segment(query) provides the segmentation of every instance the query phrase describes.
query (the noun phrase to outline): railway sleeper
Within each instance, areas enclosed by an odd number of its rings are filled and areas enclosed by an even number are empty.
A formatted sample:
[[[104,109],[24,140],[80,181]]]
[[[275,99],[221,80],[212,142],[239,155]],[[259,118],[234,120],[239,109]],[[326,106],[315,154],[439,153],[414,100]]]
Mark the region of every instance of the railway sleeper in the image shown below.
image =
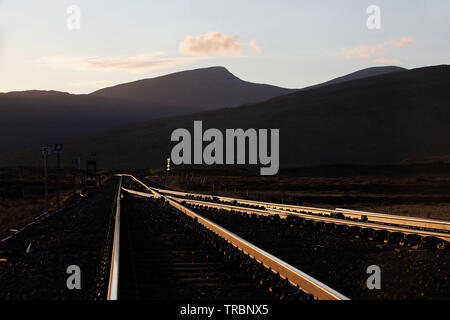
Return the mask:
[[[389,236],[387,243],[394,244],[398,244],[403,245],[404,243],[405,234],[400,232],[391,232],[390,231]]]
[[[314,297],[302,291],[298,287],[293,285],[286,279],[281,278],[279,274],[275,274],[271,269],[266,267],[255,259],[251,257],[224,239],[214,233],[206,232],[207,236],[216,235],[211,237],[211,241],[215,248],[219,250],[227,259],[236,263],[240,261],[239,266],[244,272],[251,274],[252,278],[271,291],[280,297],[280,300],[296,298],[295,299],[311,300]],[[198,224],[198,220],[194,222]]]
[[[249,274],[261,285],[278,296],[279,296],[280,300],[289,299],[294,299],[311,300],[315,298],[313,296],[304,292],[297,286],[292,285],[287,279],[281,278],[279,274],[275,274],[271,269],[266,267],[255,259],[244,253],[244,252],[213,232],[199,224],[197,219],[195,217],[194,219],[187,217],[187,221],[186,226],[200,234],[210,243],[223,254],[226,259],[234,263],[238,263],[240,269]]]
[[[441,239],[434,237],[423,237],[421,241],[421,247],[427,249],[441,249],[441,250],[445,249],[449,250],[450,248],[449,242],[447,242]]]
[[[329,223],[291,215],[287,215],[286,219],[281,219],[278,215],[270,216],[264,216],[252,213],[244,213],[239,211],[219,209],[215,208],[188,204],[187,206],[193,208],[200,207],[205,209],[210,214],[220,214],[230,222],[233,215],[241,216],[250,219],[256,219],[264,224],[260,228],[273,224],[284,224],[290,228],[299,229],[306,227],[313,227],[323,232],[332,233],[339,235],[343,235],[357,238],[409,247],[410,248],[439,249],[444,249],[450,247],[449,243],[444,240],[431,237],[424,237],[435,239],[433,240],[424,240],[423,236],[414,234],[408,235],[401,232],[391,232],[387,230],[377,230],[369,228],[365,228],[358,226],[350,226],[341,224]],[[250,232],[250,236],[254,236],[257,234]]]
[[[359,237],[361,239],[365,239],[372,240],[374,239],[374,235],[375,231],[374,229],[366,228],[360,228]]]

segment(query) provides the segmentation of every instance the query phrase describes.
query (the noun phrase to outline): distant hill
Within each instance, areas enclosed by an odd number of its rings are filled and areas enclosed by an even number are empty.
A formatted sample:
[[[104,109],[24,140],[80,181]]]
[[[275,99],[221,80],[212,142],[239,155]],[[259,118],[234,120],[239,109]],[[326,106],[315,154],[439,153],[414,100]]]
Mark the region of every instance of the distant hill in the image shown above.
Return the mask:
[[[52,141],[64,141],[82,135],[129,123],[222,108],[260,102],[297,91],[268,85],[251,83],[241,80],[221,66],[173,73],[165,76],[137,81],[99,90],[89,95],[76,95],[54,91],[25,91],[0,94],[0,154],[5,154],[31,147],[37,147]],[[356,72],[360,76],[367,76],[398,69],[391,69],[372,68],[368,71]],[[339,79],[348,79],[349,75]]]
[[[51,91],[27,91],[0,94],[0,154],[19,150],[29,147],[34,147],[55,141],[61,141],[127,123],[139,121],[144,119],[148,120],[165,116],[190,113],[200,109],[181,108],[176,106],[166,106],[140,102],[83,95],[74,95],[66,93]]]
[[[229,107],[233,107],[249,103],[261,102],[274,97],[294,92],[295,90],[287,89],[264,84],[258,84],[244,81],[235,76],[223,67],[212,67],[206,68],[179,72],[151,79],[146,79],[102,89],[92,93],[91,96],[96,96],[148,102],[167,105],[171,105],[183,107],[194,107],[198,109],[211,110]]]
[[[0,95],[0,155],[32,147],[40,146],[51,141],[63,141],[71,138],[123,124],[220,108],[266,100],[293,91],[268,85],[254,84],[240,80],[224,68],[210,68],[183,72],[100,90],[90,95],[76,95],[54,91],[29,91],[5,93]]]
[[[358,164],[383,164],[398,163],[406,159],[444,157],[450,154],[450,92],[450,66],[445,65],[385,74],[367,78],[348,81],[308,90],[303,90],[255,104],[188,115],[131,124],[107,130],[69,141],[64,156],[66,163],[74,156],[80,154],[84,157],[91,152],[96,151],[100,168],[130,168],[163,167],[173,145],[170,141],[171,132],[178,127],[192,130],[193,120],[203,120],[204,128],[280,128],[280,154],[282,167],[353,163]],[[32,150],[0,158],[0,164],[40,164],[41,160],[36,151]]]
[[[304,88],[303,90],[322,87],[338,83],[349,81],[371,77],[395,72],[406,71],[407,69],[401,67],[393,66],[382,66],[378,67],[372,67],[364,69],[351,73],[347,75],[336,78],[326,82]]]

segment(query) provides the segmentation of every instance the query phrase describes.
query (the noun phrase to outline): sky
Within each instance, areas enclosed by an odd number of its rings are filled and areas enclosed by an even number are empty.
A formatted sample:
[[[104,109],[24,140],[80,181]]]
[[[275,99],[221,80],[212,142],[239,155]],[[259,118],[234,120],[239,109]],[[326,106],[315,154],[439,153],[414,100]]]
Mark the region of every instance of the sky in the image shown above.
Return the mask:
[[[289,88],[299,88],[323,82],[367,67],[387,65],[394,65],[411,68],[450,63],[450,0],[421,1],[417,0],[370,0],[272,1],[238,0],[217,1],[213,0],[69,0],[0,0],[0,92],[27,90],[55,90],[76,93],[88,93],[104,87],[145,78],[150,78],[174,72],[212,66],[223,66],[240,78],[251,82],[266,83]]]

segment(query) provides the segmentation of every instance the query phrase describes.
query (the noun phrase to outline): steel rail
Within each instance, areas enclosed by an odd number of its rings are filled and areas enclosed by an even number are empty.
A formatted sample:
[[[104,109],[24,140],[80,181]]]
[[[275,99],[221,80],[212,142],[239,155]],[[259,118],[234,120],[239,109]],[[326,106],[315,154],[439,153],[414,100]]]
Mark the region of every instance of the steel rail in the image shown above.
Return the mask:
[[[199,205],[203,205],[209,207],[220,209],[225,209],[229,211],[238,211],[246,213],[255,214],[266,216],[270,216],[274,213],[269,210],[265,210],[246,207],[237,206],[229,204],[209,202],[208,201],[196,200],[175,197],[173,196],[164,196],[181,203],[184,202],[191,204]],[[285,216],[289,214],[288,212],[280,212],[280,215]]]
[[[450,231],[450,221],[425,218],[411,217],[360,211],[340,208],[334,209],[327,209],[310,207],[284,204],[280,204],[235,198],[208,195],[182,192],[159,189],[154,189],[164,194],[172,194],[182,196],[191,196],[205,198],[209,198],[214,197],[222,201],[231,202],[235,201],[242,204],[252,205],[275,209],[288,211],[290,210],[331,215],[332,214],[341,214],[345,217],[350,218],[356,218],[360,219],[366,217],[368,222],[375,223],[389,224],[408,227],[414,227],[445,231]]]
[[[116,196],[116,211],[115,218],[114,235],[112,252],[111,261],[110,273],[107,297],[107,300],[118,300],[118,295],[119,273],[119,263],[120,241],[120,222],[121,202],[122,176],[120,176],[118,188]]]
[[[277,214],[282,218],[285,218],[290,215],[300,217],[306,219],[339,225],[356,226],[361,228],[379,230],[383,230],[391,232],[398,232],[406,234],[416,234],[425,237],[435,237],[446,241],[450,241],[450,234],[414,229],[410,229],[403,227],[389,225],[377,224],[369,222],[361,222],[323,216],[317,216],[305,213],[301,213],[281,210],[277,209],[271,209],[263,210],[236,206],[219,203],[215,203],[204,201],[187,199],[168,196],[168,198],[177,201],[182,201],[191,204],[201,205],[214,208],[253,214],[263,215],[265,216]]]
[[[159,196],[157,196],[152,194],[151,196],[149,193],[148,193],[131,190],[123,187],[122,186],[121,190],[134,195],[145,197],[155,197],[155,198]]]
[[[410,229],[407,227],[417,227],[426,229],[443,230],[447,232],[450,222],[439,220],[398,216],[393,216],[386,214],[356,211],[344,209],[339,209],[333,210],[316,208],[272,203],[226,197],[182,192],[149,187],[131,175],[127,175],[150,191],[154,191],[182,196],[192,196],[206,198],[210,198],[214,197],[222,201],[242,203],[252,205],[265,207],[268,210],[260,210],[261,212],[255,211],[259,209],[251,209],[253,213],[267,215],[264,211],[280,214],[293,214],[305,218],[319,221],[330,222],[343,225],[356,226],[393,232],[401,232],[407,234],[417,234],[426,237],[436,237],[446,241],[450,241],[450,233],[416,229]],[[328,215],[340,213],[345,217],[355,218],[356,217],[361,218],[365,216],[368,218],[366,222],[358,222],[337,218],[311,215],[307,212],[324,214]],[[199,201],[201,200],[179,199],[183,201]],[[233,206],[237,211],[238,206]],[[214,203],[209,203],[211,207]],[[293,210],[303,212],[293,212]]]
[[[192,210],[185,207],[178,202],[170,198],[160,194],[152,189],[154,195],[162,197],[167,200],[169,204],[183,213],[193,218],[197,218],[198,222],[224,239],[268,268],[273,272],[279,274],[282,278],[286,279],[295,286],[297,286],[303,291],[312,295],[319,300],[350,300],[345,296],[321,282],[265,251],[261,249],[215,223],[203,217]],[[148,198],[154,196],[147,194]]]
[[[413,217],[393,215],[388,215],[380,213],[368,212],[346,209],[338,208],[334,211],[343,213],[345,216],[361,218],[365,216],[371,220],[383,223],[391,223],[395,222],[397,224],[405,225],[423,228],[441,230],[450,231],[450,221],[440,220],[434,219]]]
[[[331,209],[318,208],[312,207],[281,204],[265,202],[250,200],[235,198],[220,196],[201,194],[181,192],[169,190],[160,189],[156,188],[151,188],[161,193],[168,194],[172,194],[182,196],[191,196],[205,198],[210,198],[214,197],[222,201],[229,202],[237,201],[239,203],[251,205],[260,206],[278,209],[292,209],[305,211],[315,213],[319,213],[330,214],[335,212],[335,210]]]
[[[183,213],[193,218],[197,218],[197,221],[210,230],[214,232],[237,248],[254,258],[259,262],[263,264],[275,273],[279,273],[282,278],[286,279],[294,285],[299,287],[302,290],[312,295],[316,298],[322,300],[349,300],[345,296],[303,272],[261,249],[222,227],[187,208],[178,202],[169,197],[160,194],[152,188],[148,188],[154,194],[142,193],[138,194],[145,197],[162,197],[168,201],[168,203]]]

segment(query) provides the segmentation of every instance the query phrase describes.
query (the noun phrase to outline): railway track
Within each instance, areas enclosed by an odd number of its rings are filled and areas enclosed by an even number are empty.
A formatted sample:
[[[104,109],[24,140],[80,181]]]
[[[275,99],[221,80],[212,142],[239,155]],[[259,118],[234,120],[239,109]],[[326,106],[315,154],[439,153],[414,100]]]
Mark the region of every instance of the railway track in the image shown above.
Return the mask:
[[[377,231],[386,231],[392,233],[402,233],[406,235],[417,235],[425,238],[432,237],[450,242],[450,234],[442,232],[429,231],[418,229],[414,229],[402,226],[383,224],[361,221],[336,218],[329,215],[313,215],[307,212],[296,212],[277,209],[271,209],[267,208],[263,210],[219,203],[214,203],[205,201],[191,200],[169,196],[168,198],[189,204],[204,206],[210,208],[223,209],[229,211],[233,211],[242,212],[248,214],[255,214],[265,216],[272,215],[276,215],[282,218],[286,218],[290,216],[294,216],[319,222],[330,223],[337,225],[342,225],[350,227],[356,227],[364,229],[369,229]]]
[[[116,222],[108,295],[108,299],[226,299],[237,300],[242,299],[297,300],[312,299],[343,300],[348,298],[303,272],[261,249],[177,202],[154,191],[153,195],[119,186],[117,197]],[[146,185],[134,179],[143,188],[148,190]]]
[[[353,299],[408,299],[445,297],[450,287],[450,274],[448,266],[450,259],[449,250],[440,250],[426,242],[421,242],[421,238],[414,236],[405,236],[400,233],[374,232],[369,229],[364,229],[315,221],[292,215],[283,219],[276,215],[259,215],[227,210],[200,205],[186,204],[188,208],[194,210],[204,217],[219,224],[292,265],[321,280],[340,292]],[[367,277],[366,268],[376,264],[382,271],[382,290],[368,290],[366,283]]]
[[[40,216],[14,234],[0,242],[0,301],[9,300],[77,300],[106,299],[107,283],[104,279],[109,273],[110,260],[104,261],[103,256],[104,251],[109,256],[110,252],[106,241],[114,199],[114,193],[119,179],[114,178],[109,180],[99,189],[89,190],[82,199],[71,205],[54,212]],[[81,273],[81,290],[70,290],[67,285],[68,273],[69,266],[78,266]]]
[[[444,231],[437,232],[410,226],[400,226],[391,224],[362,221],[356,217],[337,218],[334,214],[303,212],[274,208],[272,204],[265,206],[260,202],[250,202],[243,205],[236,199],[232,202],[210,196],[200,199],[191,196],[150,187],[135,177],[127,176],[135,184],[125,191],[143,198],[163,198],[174,207],[201,222],[216,224],[239,239],[245,239],[264,253],[270,252],[272,257],[280,259],[292,269],[299,270],[313,279],[319,279],[347,297],[358,299],[396,299],[437,298],[445,296],[450,288],[448,266],[448,234]],[[365,283],[367,276],[365,268],[372,264],[379,265],[384,271],[384,291],[368,291]],[[311,293],[314,288],[305,287],[305,278],[296,283],[305,291]],[[282,277],[291,280],[292,276],[285,274]],[[273,268],[269,263],[263,263],[266,267]],[[283,270],[275,269],[281,274]],[[214,230],[214,226],[208,228]]]
[[[446,241],[450,241],[450,221],[392,215],[337,208],[335,210],[328,209],[282,204],[270,203],[257,201],[234,198],[191,193],[180,192],[176,191],[152,188],[146,186],[140,181],[138,181],[150,191],[155,191],[181,201],[185,201],[191,203],[197,203],[204,202],[211,206],[217,206],[222,205],[221,208],[245,211],[251,213],[266,215],[267,214],[277,214],[284,217],[291,214],[301,216],[310,215],[312,220],[342,224],[350,226],[360,226],[364,228],[372,228],[376,230],[385,230],[391,232],[401,232],[407,234],[415,234],[425,237],[435,237]]]
[[[345,226],[384,231],[391,233],[401,233],[407,235],[416,235],[423,238],[434,238],[450,242],[450,221],[392,215],[360,211],[338,208],[333,210],[328,209],[282,204],[271,203],[227,197],[182,192],[150,187],[132,175],[125,175],[135,181],[142,189],[148,192],[156,192],[175,200],[182,201],[193,204],[198,204],[203,203],[207,206],[262,215],[274,214],[283,217],[293,215],[327,223],[332,223]]]

